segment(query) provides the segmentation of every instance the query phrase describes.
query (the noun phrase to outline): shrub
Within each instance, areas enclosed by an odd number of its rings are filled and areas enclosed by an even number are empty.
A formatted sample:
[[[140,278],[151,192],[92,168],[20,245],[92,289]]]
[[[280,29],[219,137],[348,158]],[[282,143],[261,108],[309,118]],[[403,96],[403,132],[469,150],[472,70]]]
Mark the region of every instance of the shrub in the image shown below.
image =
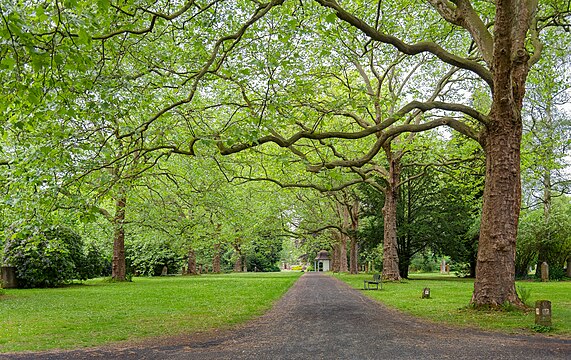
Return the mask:
[[[16,267],[16,276],[20,287],[32,288],[37,287],[53,287],[70,282],[74,279],[84,280],[101,275],[103,271],[104,261],[98,250],[94,246],[90,246],[84,255],[84,245],[81,236],[72,230],[62,226],[51,226],[42,228],[41,226],[27,226],[18,231],[14,231],[6,240],[4,248],[4,264]]]
[[[78,276],[77,268],[83,257],[81,236],[69,229],[60,226],[41,229],[37,227],[28,227],[14,233],[5,241],[4,256],[4,264],[16,267],[16,276],[20,287],[54,287],[70,281]]]
[[[559,266],[554,266],[549,269],[549,279],[552,280],[559,281],[563,280],[566,275],[566,273],[563,267]]]

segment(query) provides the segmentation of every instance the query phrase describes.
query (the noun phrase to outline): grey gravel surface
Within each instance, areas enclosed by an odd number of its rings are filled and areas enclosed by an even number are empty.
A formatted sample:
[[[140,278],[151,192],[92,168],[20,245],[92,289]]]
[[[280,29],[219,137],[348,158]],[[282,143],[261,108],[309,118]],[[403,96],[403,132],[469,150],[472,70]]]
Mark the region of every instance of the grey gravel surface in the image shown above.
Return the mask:
[[[243,326],[231,330],[164,339],[148,339],[142,343],[80,350],[0,355],[0,358],[25,360],[30,359],[526,359],[571,359],[571,340],[558,339],[541,336],[515,336],[469,329],[460,329],[421,321],[387,308],[336,279],[321,274],[307,273],[302,276],[280,301],[265,315]]]

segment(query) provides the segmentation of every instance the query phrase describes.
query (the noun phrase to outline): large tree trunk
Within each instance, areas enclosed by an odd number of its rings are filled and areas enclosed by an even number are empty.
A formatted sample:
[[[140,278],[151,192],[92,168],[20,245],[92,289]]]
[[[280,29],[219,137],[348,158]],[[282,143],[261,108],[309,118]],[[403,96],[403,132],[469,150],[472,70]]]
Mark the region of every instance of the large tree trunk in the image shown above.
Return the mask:
[[[516,305],[522,305],[515,291],[515,261],[516,239],[521,196],[519,163],[520,157],[521,123],[517,123],[510,114],[504,114],[505,109],[496,109],[500,113],[494,116],[503,126],[493,129],[489,133],[486,139],[486,177],[478,253],[476,277],[472,302],[477,306],[490,306],[497,307],[507,302]]]
[[[196,256],[195,251],[191,248],[189,249],[188,258],[188,274],[191,275],[197,275],[197,271]]]
[[[567,265],[566,276],[571,278],[571,255],[567,260]]]
[[[220,245],[221,244],[217,243],[215,244],[214,245],[214,253],[212,263],[212,269],[213,273],[220,273],[221,271],[221,262]]]
[[[389,175],[387,181],[387,185],[385,189],[385,201],[383,209],[384,232],[383,251],[383,266],[382,275],[384,280],[401,280],[399,269],[399,263],[397,246],[397,210],[398,188],[398,184],[400,177],[400,165],[398,159],[394,159],[389,156]],[[388,156],[390,153],[390,148],[385,150]]]
[[[115,209],[115,216],[113,220],[114,230],[113,256],[112,261],[112,278],[117,281],[125,281],[126,277],[125,242],[124,244],[125,236],[124,228],[126,201],[126,195],[124,191],[121,191],[117,197]]]
[[[358,224],[359,202],[357,198],[355,197],[350,213],[351,226],[350,231],[350,274],[358,274],[358,236],[357,238]]]
[[[335,272],[339,272],[340,270],[340,265],[339,252],[340,254],[339,246],[340,236],[339,238],[339,233],[335,231],[332,236],[333,236],[334,243],[332,245],[331,266],[332,271]]]
[[[339,271],[342,272],[348,272],[347,248],[347,237],[346,235],[341,233],[340,235],[339,252]]]
[[[350,247],[350,274],[358,274],[358,245],[356,236],[351,236]]]
[[[525,16],[525,10],[520,3],[507,1],[497,8],[494,30],[495,37],[492,64],[494,87],[488,123],[482,139],[486,155],[486,172],[476,274],[472,303],[477,307],[497,307],[507,303],[520,307],[525,306],[518,297],[515,288],[515,259],[517,230],[521,201],[520,150],[522,131],[521,109],[525,92],[525,83],[529,67],[528,62],[529,56],[524,46],[526,24],[514,20],[514,16]]]

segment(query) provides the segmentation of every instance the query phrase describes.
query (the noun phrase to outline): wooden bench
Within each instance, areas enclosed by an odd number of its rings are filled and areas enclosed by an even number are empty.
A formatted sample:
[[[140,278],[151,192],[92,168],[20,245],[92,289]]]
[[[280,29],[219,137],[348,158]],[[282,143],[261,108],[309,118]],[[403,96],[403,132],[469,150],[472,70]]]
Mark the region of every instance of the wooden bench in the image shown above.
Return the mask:
[[[379,274],[374,274],[373,276],[373,280],[364,280],[364,290],[369,290],[371,289],[370,285],[372,284],[376,285],[376,290],[379,290],[379,286],[380,284],[380,289],[382,289],[382,282],[381,275]]]

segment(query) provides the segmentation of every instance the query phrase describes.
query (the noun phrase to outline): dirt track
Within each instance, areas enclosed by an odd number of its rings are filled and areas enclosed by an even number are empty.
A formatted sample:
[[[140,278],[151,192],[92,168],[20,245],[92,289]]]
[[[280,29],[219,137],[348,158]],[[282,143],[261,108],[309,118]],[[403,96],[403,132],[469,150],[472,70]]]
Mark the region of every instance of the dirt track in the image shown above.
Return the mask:
[[[254,321],[234,330],[164,339],[148,339],[142,345],[123,347],[116,346],[81,350],[5,355],[0,358],[17,359],[84,359],[88,358],[109,359],[433,359],[571,359],[571,340],[552,339],[541,336],[512,336],[495,333],[453,328],[426,323],[388,309],[341,282],[328,276],[314,273],[306,273],[268,313]]]

